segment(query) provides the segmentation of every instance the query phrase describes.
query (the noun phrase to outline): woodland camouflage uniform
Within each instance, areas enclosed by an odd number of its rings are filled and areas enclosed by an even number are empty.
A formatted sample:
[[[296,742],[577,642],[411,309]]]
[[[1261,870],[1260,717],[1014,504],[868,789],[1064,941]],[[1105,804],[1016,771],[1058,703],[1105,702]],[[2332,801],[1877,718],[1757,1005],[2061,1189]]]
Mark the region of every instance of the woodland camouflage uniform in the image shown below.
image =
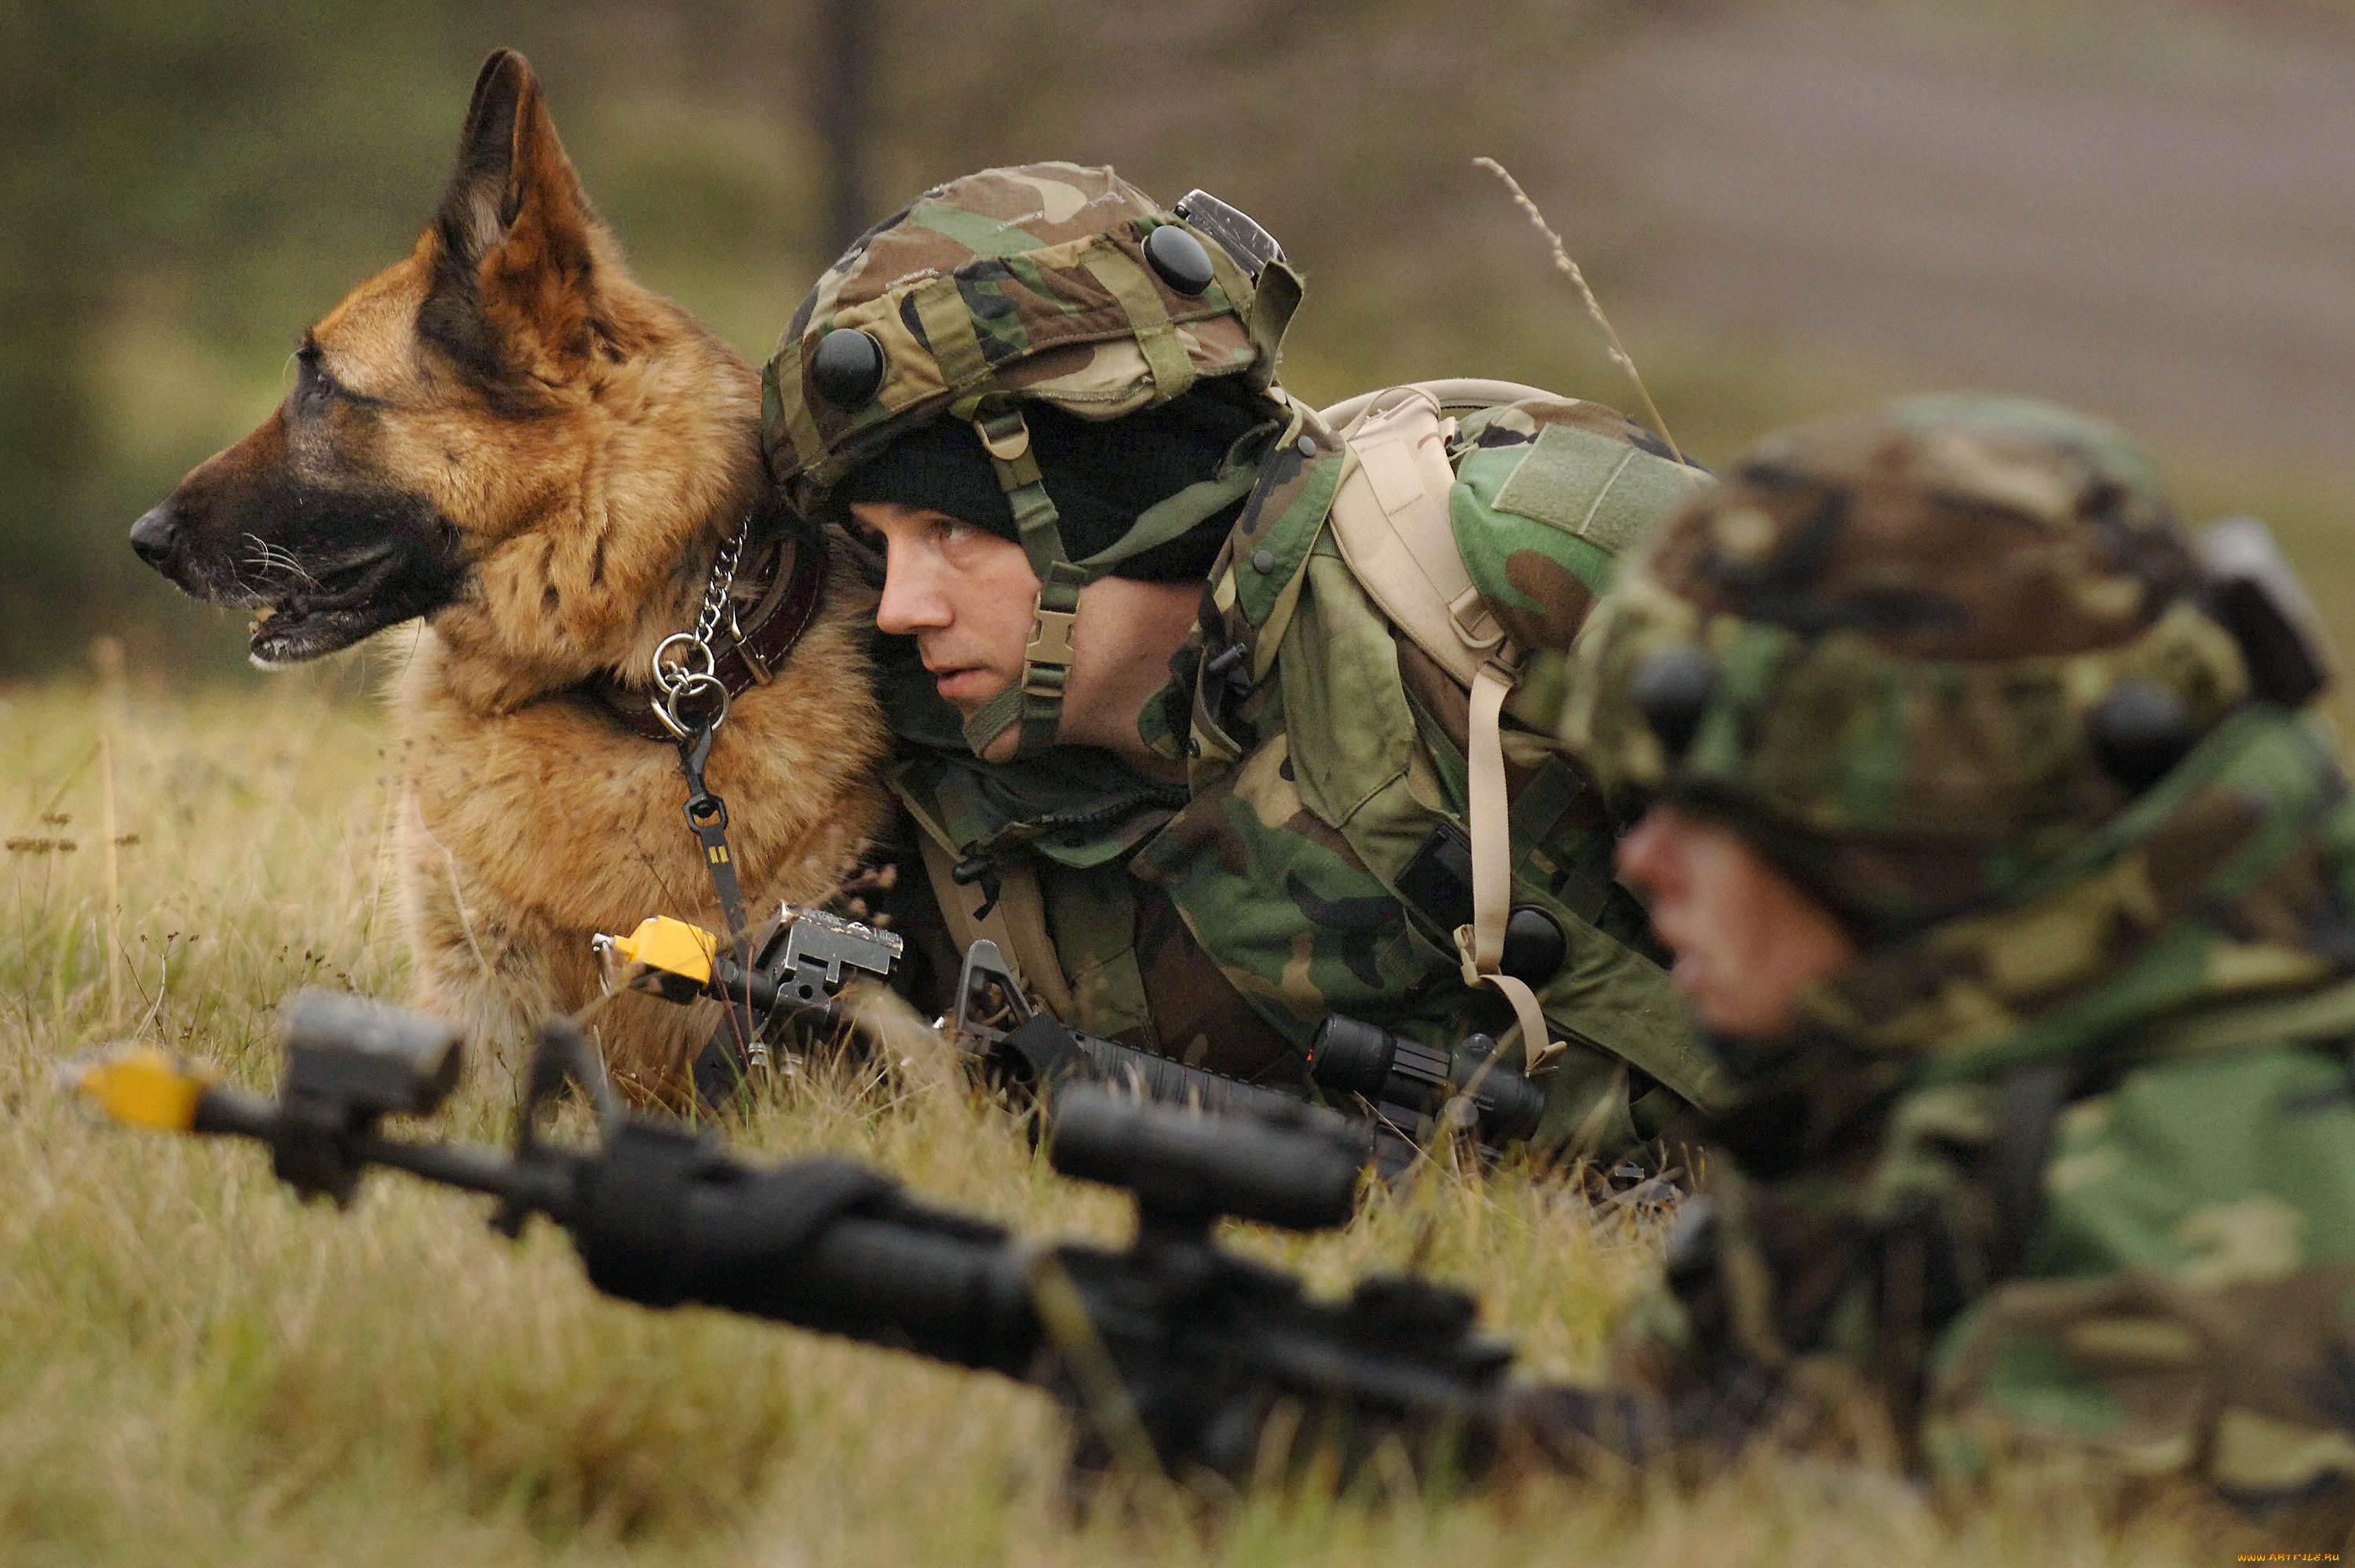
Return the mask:
[[[1570,733],[1615,792],[1667,800],[1732,824],[1859,936],[1864,959],[1803,999],[1804,1023],[1782,1039],[1721,1045],[1739,1098],[1700,1128],[1715,1153],[1672,1242],[1666,1294],[1630,1326],[1630,1375],[1675,1401],[1681,1428],[1820,1416],[1827,1393],[1877,1393],[1917,1462],[1966,1473],[2019,1448],[2088,1446],[2130,1474],[2190,1473],[2244,1502],[2314,1497],[2355,1477],[2355,811],[2328,743],[2307,719],[2252,694],[2251,664],[2218,620],[2144,462],[2105,428],[2038,404],[1926,399],[1781,437],[1666,524],[1593,617]]]
[[[1473,1024],[1501,1033],[1513,1014],[1465,988],[1451,937],[1463,895],[1425,852],[1465,822],[1465,692],[1394,631],[1355,583],[1325,524],[1336,492],[1355,461],[1331,428],[1274,387],[1276,347],[1299,285],[1280,258],[1253,277],[1224,249],[1105,170],[1049,164],[985,172],[932,191],[861,241],[816,285],[767,371],[771,463],[804,511],[821,516],[844,477],[911,427],[945,418],[1003,443],[1010,410],[1047,404],[1095,419],[1120,418],[1223,376],[1248,387],[1265,419],[1220,473],[1242,508],[1209,574],[1203,620],[1141,726],[1146,742],[1187,770],[1183,787],[1146,780],[1101,750],[1024,746],[1013,762],[985,764],[975,755],[1007,717],[961,722],[902,639],[880,640],[900,759],[893,779],[913,825],[976,869],[1035,866],[1077,1026],[1249,1079],[1298,1085],[1311,1033],[1333,1011],[1449,1044]],[[1620,546],[1698,481],[1646,431],[1597,405],[1548,398],[1466,417],[1454,438],[1455,540],[1487,608],[1529,655],[1507,724],[1516,905],[1539,907],[1567,934],[1567,960],[1536,987],[1550,1022],[1571,1044],[1550,1069],[1541,1141],[1616,1149],[1653,1131],[1715,1081],[1652,950],[1641,910],[1611,878],[1612,837],[1597,795],[1558,740],[1568,649]],[[819,346],[848,326],[877,337],[887,366],[871,397],[839,407],[815,375]],[[1190,294],[1155,270],[1146,241],[1166,225],[1199,234],[1216,277]],[[1025,527],[1045,603],[1085,572]],[[1017,520],[1034,507],[1018,466],[1000,464]]]

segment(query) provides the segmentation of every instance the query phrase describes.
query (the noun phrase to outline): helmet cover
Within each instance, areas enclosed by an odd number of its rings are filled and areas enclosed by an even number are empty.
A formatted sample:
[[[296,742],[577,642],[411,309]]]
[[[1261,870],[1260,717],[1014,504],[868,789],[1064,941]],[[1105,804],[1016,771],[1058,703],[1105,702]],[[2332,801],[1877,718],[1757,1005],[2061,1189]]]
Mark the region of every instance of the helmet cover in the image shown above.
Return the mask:
[[[1110,419],[1178,397],[1199,378],[1239,376],[1262,393],[1273,383],[1277,340],[1299,293],[1296,278],[1277,260],[1254,279],[1223,249],[1107,169],[1049,163],[983,171],[931,190],[854,243],[804,299],[764,373],[764,443],[773,474],[806,515],[847,471],[905,430],[945,413],[969,421],[988,399],[1041,401],[1090,419]],[[880,371],[868,396],[839,403],[826,394],[845,389],[817,374],[820,344],[845,328],[865,332],[880,351]],[[1175,226],[1199,241],[1209,279],[1166,276],[1147,254],[1151,235]]]
[[[1600,604],[1578,647],[1579,680],[1564,732],[1614,793],[1662,797],[1723,816],[1866,937],[1888,936],[2003,895],[2124,806],[2134,792],[2097,752],[2095,712],[2122,691],[2177,714],[2193,738],[2247,695],[2239,648],[2194,602],[2200,575],[2146,459],[2101,422],[2026,398],[1915,398],[1770,438],[1727,479],[1668,515]]]

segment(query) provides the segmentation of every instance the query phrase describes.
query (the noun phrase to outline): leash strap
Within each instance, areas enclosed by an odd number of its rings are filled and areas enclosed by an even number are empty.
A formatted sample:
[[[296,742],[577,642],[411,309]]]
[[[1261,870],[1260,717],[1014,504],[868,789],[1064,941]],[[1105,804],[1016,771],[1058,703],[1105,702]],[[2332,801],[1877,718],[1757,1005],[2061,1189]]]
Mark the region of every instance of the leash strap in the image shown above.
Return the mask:
[[[709,788],[704,776],[717,726],[716,717],[699,721],[680,744],[680,765],[690,791],[683,810],[689,828],[702,847],[706,867],[727,924],[730,941],[739,962],[750,966],[749,920],[743,894],[727,837],[728,813],[725,801]],[[766,1073],[771,1065],[769,1048],[756,1032],[748,997],[740,1000],[731,996],[727,1002],[729,1029],[738,1047],[737,1060],[730,1064],[741,1076]]]

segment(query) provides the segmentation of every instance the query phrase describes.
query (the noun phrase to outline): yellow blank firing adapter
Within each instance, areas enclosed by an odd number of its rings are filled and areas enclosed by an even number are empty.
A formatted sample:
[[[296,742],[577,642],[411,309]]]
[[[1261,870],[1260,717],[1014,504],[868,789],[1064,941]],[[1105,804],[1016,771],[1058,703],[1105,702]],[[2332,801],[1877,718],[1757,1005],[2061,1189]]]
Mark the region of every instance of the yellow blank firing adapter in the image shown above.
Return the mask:
[[[127,1124],[167,1130],[186,1131],[193,1128],[200,1099],[213,1075],[152,1044],[132,1042],[101,1049],[67,1065],[66,1081],[87,1103],[111,1118]]]
[[[608,988],[617,983],[659,991],[673,1001],[686,1001],[710,984],[719,940],[714,934],[675,917],[656,916],[646,918],[631,936],[598,936],[594,941]]]

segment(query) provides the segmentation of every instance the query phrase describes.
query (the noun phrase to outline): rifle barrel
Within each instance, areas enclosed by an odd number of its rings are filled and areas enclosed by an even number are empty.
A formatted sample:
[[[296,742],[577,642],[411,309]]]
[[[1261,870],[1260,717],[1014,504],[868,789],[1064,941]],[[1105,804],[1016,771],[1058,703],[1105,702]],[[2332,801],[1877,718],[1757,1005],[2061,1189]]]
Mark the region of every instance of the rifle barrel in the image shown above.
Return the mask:
[[[419,1144],[367,1134],[353,1139],[353,1152],[368,1163],[398,1169],[442,1184],[501,1198],[532,1212],[545,1213],[560,1224],[569,1224],[574,1206],[574,1182],[570,1156],[545,1161],[517,1160],[503,1150],[476,1146]]]

